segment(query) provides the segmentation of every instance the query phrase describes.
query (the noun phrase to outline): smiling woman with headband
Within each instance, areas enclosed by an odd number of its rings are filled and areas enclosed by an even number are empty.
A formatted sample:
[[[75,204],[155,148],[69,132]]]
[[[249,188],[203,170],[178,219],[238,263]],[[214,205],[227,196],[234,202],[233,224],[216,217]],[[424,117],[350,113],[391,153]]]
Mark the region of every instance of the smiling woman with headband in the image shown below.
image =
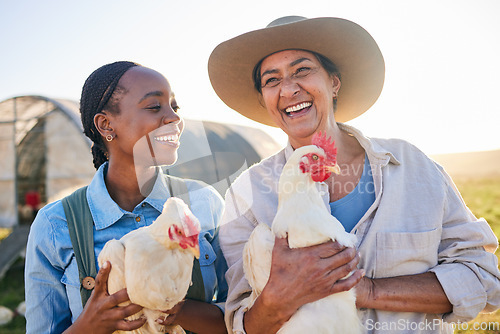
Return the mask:
[[[117,330],[131,330],[139,328],[145,323],[145,319],[129,321],[125,318],[142,310],[138,305],[119,306],[130,299],[125,289],[110,295],[107,290],[107,279],[113,264],[101,267],[94,281],[93,276],[88,276],[81,282],[79,278],[80,264],[78,250],[90,248],[92,253],[88,262],[91,267],[107,241],[120,238],[129,232],[150,224],[159,216],[168,197],[182,195],[189,200],[191,211],[200,220],[199,248],[203,255],[193,267],[193,283],[186,300],[178,304],[171,310],[165,310],[169,315],[166,319],[160,318],[158,322],[165,325],[177,324],[188,330],[198,333],[226,333],[223,317],[223,308],[228,289],[223,275],[227,267],[219,247],[217,230],[223,207],[223,201],[214,188],[195,180],[181,180],[187,191],[176,194],[172,190],[173,179],[164,175],[161,166],[175,163],[184,122],[178,112],[179,106],[168,81],[162,74],[132,62],[121,61],[102,66],[89,76],[83,87],[80,108],[84,132],[92,141],[92,152],[97,172],[81,197],[90,218],[90,236],[76,246],[69,228],[71,219],[66,213],[65,200],[52,203],[41,209],[32,225],[27,246],[25,277],[27,333],[111,333]],[[87,222],[83,213],[74,219],[80,226]],[[94,289],[89,299],[82,286]]]
[[[494,251],[497,246],[497,239],[486,222],[473,216],[465,205],[453,183],[445,171],[416,148],[405,141],[368,138],[356,129],[343,123],[363,114],[373,105],[382,91],[385,69],[382,53],[371,35],[356,23],[341,18],[320,18],[310,19],[295,16],[276,19],[265,28],[243,34],[220,44],[212,52],[208,65],[211,83],[218,96],[230,107],[252,120],[281,128],[288,136],[289,142],[284,150],[250,168],[236,180],[226,194],[226,207],[221,226],[221,246],[229,267],[227,275],[229,291],[226,307],[226,323],[231,333],[275,333],[303,304],[356,287],[358,313],[368,333],[387,332],[390,328],[399,333],[452,333],[452,327],[447,323],[470,321],[482,310],[492,311],[500,306],[500,276]],[[337,162],[343,171],[338,175],[333,175],[321,185],[325,203],[346,229],[358,237],[357,251],[331,243],[300,249],[289,249],[286,240],[276,239],[273,251],[271,273],[267,284],[252,306],[248,306],[251,289],[243,273],[242,252],[245,244],[255,227],[260,223],[271,225],[278,206],[278,179],[288,158],[295,149],[310,144],[313,135],[320,131],[333,138],[338,149]],[[357,267],[349,278],[342,280],[344,275]]]

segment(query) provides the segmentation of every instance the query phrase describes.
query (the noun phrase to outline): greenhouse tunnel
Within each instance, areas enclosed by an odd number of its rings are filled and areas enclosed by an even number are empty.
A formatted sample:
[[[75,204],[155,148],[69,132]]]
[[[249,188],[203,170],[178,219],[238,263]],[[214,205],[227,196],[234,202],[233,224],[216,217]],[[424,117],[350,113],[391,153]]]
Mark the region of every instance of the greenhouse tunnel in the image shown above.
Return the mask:
[[[78,102],[39,96],[19,96],[0,102],[0,151],[2,155],[0,162],[0,227],[8,227],[30,223],[37,209],[47,203],[61,198],[90,182],[95,172],[90,151],[91,142],[82,132]],[[182,136],[178,162],[166,170],[170,175],[201,180],[215,187],[223,195],[232,181],[246,168],[281,149],[272,137],[260,129],[244,126],[206,121],[185,119],[185,128]]]

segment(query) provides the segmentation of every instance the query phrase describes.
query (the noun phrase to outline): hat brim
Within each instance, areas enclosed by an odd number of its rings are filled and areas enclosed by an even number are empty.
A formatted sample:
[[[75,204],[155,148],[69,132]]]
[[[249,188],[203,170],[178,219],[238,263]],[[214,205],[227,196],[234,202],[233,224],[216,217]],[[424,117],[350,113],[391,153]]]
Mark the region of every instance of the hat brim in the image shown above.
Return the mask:
[[[339,93],[335,118],[339,122],[346,122],[362,114],[372,106],[379,96],[383,87],[385,75],[385,66],[382,54],[376,42],[368,32],[356,23],[340,18],[315,18],[249,32],[219,44],[213,51],[209,59],[208,68],[211,83],[218,96],[226,105],[252,120],[271,126],[275,126],[266,109],[261,103],[259,93],[255,90],[252,76],[253,70],[257,63],[268,55],[284,50],[299,49],[317,52],[329,58],[337,67],[341,75],[341,87]]]

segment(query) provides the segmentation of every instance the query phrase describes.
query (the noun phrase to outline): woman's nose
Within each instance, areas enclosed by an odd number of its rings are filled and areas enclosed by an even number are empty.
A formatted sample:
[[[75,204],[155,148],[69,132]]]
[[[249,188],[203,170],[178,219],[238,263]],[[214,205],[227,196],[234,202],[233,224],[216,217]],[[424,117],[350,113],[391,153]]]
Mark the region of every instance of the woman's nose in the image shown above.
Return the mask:
[[[290,78],[285,78],[282,83],[280,92],[280,96],[283,97],[292,97],[297,94],[300,90],[300,86],[293,80]]]
[[[172,107],[168,107],[168,111],[167,109],[163,118],[163,122],[164,124],[175,123],[179,123],[181,119],[181,118],[178,113],[175,112]]]

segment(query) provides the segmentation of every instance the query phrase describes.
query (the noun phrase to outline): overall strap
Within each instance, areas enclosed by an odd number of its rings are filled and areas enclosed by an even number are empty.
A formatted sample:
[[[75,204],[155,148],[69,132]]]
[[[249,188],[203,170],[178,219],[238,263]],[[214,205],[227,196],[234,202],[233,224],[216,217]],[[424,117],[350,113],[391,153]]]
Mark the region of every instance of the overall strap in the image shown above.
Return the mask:
[[[93,219],[87,201],[86,194],[87,186],[77,190],[70,195],[62,199],[62,202],[67,220],[68,228],[76,259],[79,271],[80,291],[83,307],[85,305],[95,284],[95,278],[97,273],[95,259],[93,232]]]
[[[181,178],[169,175],[166,175],[166,180],[171,196],[176,197],[182,199],[190,208],[190,202],[188,189],[185,180]]]
[[[203,278],[201,273],[201,269],[200,264],[198,259],[194,258],[192,274],[192,284],[189,288],[187,293],[186,298],[201,301],[205,301],[205,292]],[[166,181],[169,188],[170,193],[172,196],[180,198],[190,207],[190,202],[189,195],[186,183],[184,179],[176,177],[170,175],[166,175]]]

